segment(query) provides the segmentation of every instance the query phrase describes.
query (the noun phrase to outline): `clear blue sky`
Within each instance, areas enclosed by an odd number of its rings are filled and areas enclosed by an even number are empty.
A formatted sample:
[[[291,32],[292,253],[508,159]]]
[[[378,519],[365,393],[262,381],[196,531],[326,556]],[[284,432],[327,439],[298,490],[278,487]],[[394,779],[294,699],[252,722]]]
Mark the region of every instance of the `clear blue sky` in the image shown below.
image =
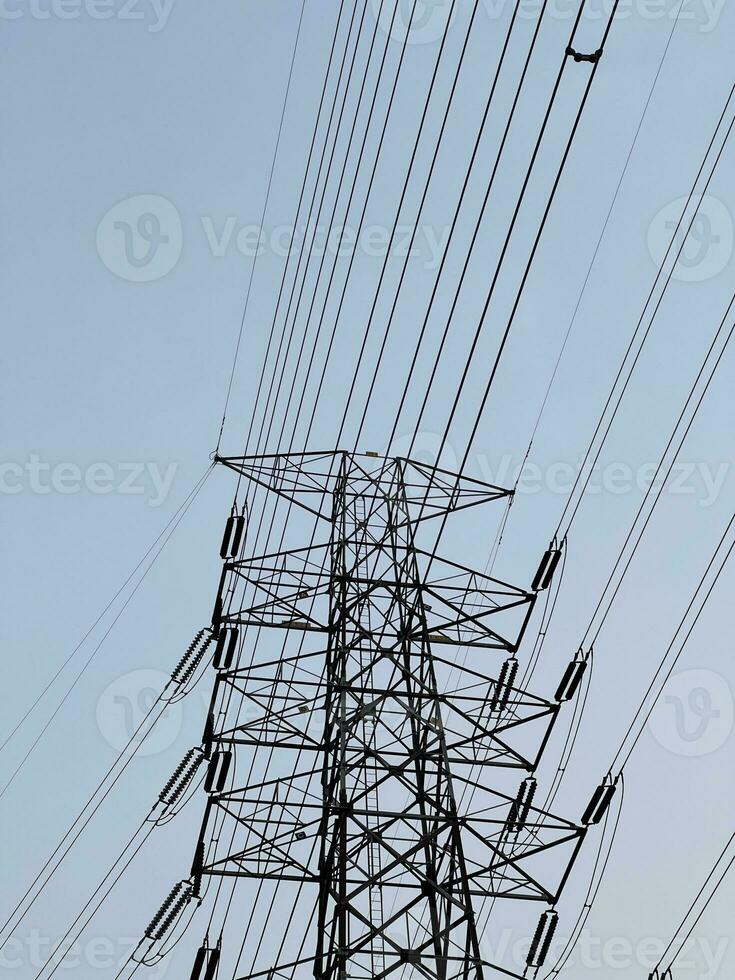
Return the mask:
[[[206,469],[216,441],[301,5],[292,0],[225,2],[205,7],[176,2],[4,0],[0,12],[3,53],[2,246],[6,330],[3,385],[2,513],[5,623],[1,739],[86,632]],[[539,432],[527,491],[519,494],[497,567],[500,578],[528,584],[564,505],[556,484],[580,460],[647,293],[675,203],[685,196],[732,82],[735,9],[712,0],[689,0],[676,32]],[[644,977],[643,940],[666,938],[733,825],[731,570],[719,587],[679,667],[694,673],[675,682],[654,729],[644,735],[628,770],[626,804],[613,863],[591,918],[591,950],[567,974],[586,977],[603,941],[619,939],[600,976]],[[9,910],[107,766],[130,718],[209,616],[219,570],[218,541],[232,492],[231,475],[215,472],[53,724],[0,801],[3,870],[0,911]],[[505,481],[519,463],[671,27],[672,1],[622,3],[470,462],[473,473]],[[578,642],[641,496],[634,479],[644,463],[655,462],[733,288],[733,145],[716,175],[700,236],[668,295],[603,457],[605,484],[585,501],[572,534],[566,577],[537,685],[548,694]],[[666,492],[597,647],[594,681],[578,754],[556,809],[573,817],[599,779],[735,504],[732,442],[734,365],[729,352],[682,453],[681,492]],[[284,231],[292,220],[337,7],[336,0],[307,0],[279,157],[223,444],[225,453],[241,450],[283,259]],[[387,365],[370,408],[362,449],[381,450],[448,220],[456,199],[511,6],[499,0],[483,0],[439,162]],[[10,977],[33,977],[33,938],[59,935],[202,727],[205,694],[197,692],[180,716],[170,716],[154,752],[135,762],[72,860],[17,933],[22,943],[2,965]],[[421,43],[411,46],[366,219],[376,235],[359,254],[310,448],[331,446],[352,360],[381,264],[380,228],[391,224],[438,44],[429,14]],[[525,161],[569,30],[569,3],[557,0],[540,40],[534,69],[463,294],[454,350],[430,403],[421,444],[430,453],[486,289]],[[201,808],[196,802],[171,829],[159,831],[87,933],[78,978],[116,975],[93,964],[92,940],[137,936],[190,861]],[[411,226],[471,5],[460,0],[403,224]],[[462,449],[516,279],[507,277],[476,360],[447,459]],[[468,193],[467,216],[476,212],[512,92],[505,84]],[[72,671],[0,755],[2,785],[14,773]],[[730,935],[734,878],[696,932],[709,951]],[[551,174],[587,69],[562,94],[541,173]],[[534,185],[508,265],[520,269],[549,181]],[[202,929],[196,922],[167,969],[185,977]],[[574,920],[585,888],[585,864],[566,892],[560,929]],[[469,561],[484,565],[495,524],[464,543]],[[718,712],[700,741],[685,738],[699,726],[702,687]],[[594,47],[603,23],[596,0],[582,24],[582,41]],[[466,216],[447,270],[455,281],[472,226]],[[681,976],[713,978],[701,944]],[[732,975],[735,950],[728,948],[717,976]],[[433,327],[435,337],[451,296],[446,286]],[[525,42],[536,23],[530,15],[520,26]],[[76,658],[83,664],[104,624]],[[510,54],[513,72],[519,69],[520,45]],[[400,256],[388,266],[394,284]]]

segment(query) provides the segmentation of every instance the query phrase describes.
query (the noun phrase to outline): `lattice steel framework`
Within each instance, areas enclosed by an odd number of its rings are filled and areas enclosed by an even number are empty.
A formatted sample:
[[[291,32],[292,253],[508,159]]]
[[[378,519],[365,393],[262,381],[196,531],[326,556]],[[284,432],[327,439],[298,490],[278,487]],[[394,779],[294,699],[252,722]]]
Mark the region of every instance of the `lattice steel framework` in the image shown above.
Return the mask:
[[[311,454],[225,459],[223,464],[312,515],[328,530],[328,540],[299,549],[225,561],[213,625],[223,650],[249,629],[283,631],[298,638],[295,651],[284,644],[280,656],[261,654],[259,643],[246,663],[220,656],[217,690],[229,690],[240,706],[236,719],[211,713],[204,747],[210,760],[209,797],[194,868],[194,876],[235,876],[314,886],[318,896],[306,954],[247,973],[249,977],[383,978],[396,974],[451,980],[513,975],[483,959],[475,905],[486,898],[525,899],[554,905],[581,844],[586,829],[529,805],[488,785],[493,767],[533,774],[560,706],[529,693],[500,678],[503,654],[513,662],[531,613],[536,596],[420,549],[416,539],[424,522],[508,496],[508,491],[411,461],[345,453]],[[287,760],[277,773],[251,766],[246,781],[226,777],[233,753],[246,745]],[[248,599],[243,607],[231,600],[240,593]],[[215,824],[219,847],[209,846]],[[233,844],[222,854],[222,840]]]

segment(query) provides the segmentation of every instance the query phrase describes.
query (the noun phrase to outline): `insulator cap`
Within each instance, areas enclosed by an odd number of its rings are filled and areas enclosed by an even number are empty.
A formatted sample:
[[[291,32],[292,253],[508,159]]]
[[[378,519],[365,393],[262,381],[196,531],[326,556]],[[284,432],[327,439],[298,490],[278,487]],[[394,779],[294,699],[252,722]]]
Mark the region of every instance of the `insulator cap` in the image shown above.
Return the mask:
[[[238,558],[246,527],[246,520],[244,515],[240,515],[235,518],[234,531],[231,544],[230,553],[230,558]]]
[[[514,658],[509,658],[503,664],[498,681],[496,683],[490,706],[490,714],[504,710],[507,706],[517,674],[519,667],[518,661]]]
[[[227,518],[223,534],[220,550],[220,557],[224,559],[228,558],[230,554],[230,545],[234,528],[235,518],[233,514]]]
[[[537,780],[533,777],[528,777],[521,783],[516,800],[512,803],[507,820],[507,832],[510,834],[517,834],[523,827],[526,823],[537,788]]]
[[[542,558],[535,576],[532,583],[531,589],[535,592],[546,590],[550,585],[557,567],[561,558],[562,552],[561,548],[557,547],[554,542],[547,550]]]
[[[190,980],[213,980],[216,973],[220,956],[220,952],[219,948],[210,948],[203,944],[198,950],[191,975]]]
[[[181,686],[188,681],[199,665],[212,639],[212,631],[207,628],[199,631],[174,669],[171,675],[171,679],[177,686]]]
[[[558,923],[558,913],[554,910],[547,910],[541,916],[529,950],[526,962],[528,966],[537,969],[543,966],[549,951]]]
[[[163,938],[168,932],[178,917],[190,900],[193,894],[190,886],[183,891],[170,908],[169,913],[161,923],[152,938],[157,941]]]
[[[175,770],[159,795],[159,801],[168,806],[173,806],[189,786],[203,760],[202,749],[194,748],[189,750]]]
[[[210,759],[212,751],[212,745],[214,734],[214,713],[210,710],[207,717],[203,734],[202,743],[205,758]]]
[[[586,826],[591,826],[599,823],[607,811],[616,791],[616,786],[615,782],[605,781],[597,787],[582,817],[582,824]]]
[[[587,668],[588,658],[579,659],[579,654],[567,667],[555,694],[555,700],[560,703],[569,701],[573,698],[577,691]]]
[[[238,557],[246,526],[246,520],[244,515],[237,515],[234,509],[232,513],[227,519],[224,530],[220,550],[220,557],[224,560]]]
[[[212,618],[212,630],[216,635],[220,632],[221,621],[223,612],[223,599],[220,591],[215,601]]]
[[[203,840],[200,840],[197,845],[191,871],[192,885],[192,892],[193,896],[198,898],[201,893],[201,886],[205,856],[205,844]]]
[[[205,946],[201,946],[198,950],[194,962],[192,972],[190,976],[190,980],[198,980],[200,978],[207,959],[208,950]]]
[[[220,956],[220,949],[211,949],[206,969],[203,980],[213,980],[216,974]]]
[[[239,638],[239,629],[236,627],[223,627],[219,632],[216,645],[213,664],[216,670],[229,670],[232,664],[237,647]]]
[[[178,908],[178,903],[191,892],[189,882],[183,881],[177,883],[172,889],[149,924],[145,931],[145,937],[154,940],[158,939],[164,933],[166,924],[171,913],[171,909]]]
[[[218,750],[214,752],[209,763],[204,786],[205,792],[210,793],[214,792],[220,793],[224,790],[232,761],[232,750]]]

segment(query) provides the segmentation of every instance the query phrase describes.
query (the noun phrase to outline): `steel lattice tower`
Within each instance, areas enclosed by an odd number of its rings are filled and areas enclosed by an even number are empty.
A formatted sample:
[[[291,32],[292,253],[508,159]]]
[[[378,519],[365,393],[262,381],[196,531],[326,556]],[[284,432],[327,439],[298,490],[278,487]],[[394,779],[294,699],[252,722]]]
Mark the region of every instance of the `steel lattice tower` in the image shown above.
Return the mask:
[[[218,675],[203,747],[210,763],[206,785],[209,795],[193,872],[196,883],[208,876],[246,877],[316,889],[315,917],[309,921],[306,951],[245,974],[250,977],[380,978],[392,975],[471,980],[509,974],[484,959],[478,934],[477,904],[488,898],[526,899],[554,905],[581,844],[586,829],[531,806],[534,771],[561,706],[514,687],[516,657],[536,596],[423,550],[418,542],[424,523],[507,496],[508,491],[412,461],[338,452],[222,459],[223,464],[314,517],[326,532],[320,543],[250,558],[226,557],[214,617]],[[251,630],[286,632],[281,654],[269,657],[272,646],[262,641],[236,663],[233,652]],[[266,754],[266,763],[231,781],[233,756],[246,745]],[[493,769],[518,770],[526,777],[517,795],[499,793],[486,774]],[[225,691],[237,693],[238,715],[216,711]]]

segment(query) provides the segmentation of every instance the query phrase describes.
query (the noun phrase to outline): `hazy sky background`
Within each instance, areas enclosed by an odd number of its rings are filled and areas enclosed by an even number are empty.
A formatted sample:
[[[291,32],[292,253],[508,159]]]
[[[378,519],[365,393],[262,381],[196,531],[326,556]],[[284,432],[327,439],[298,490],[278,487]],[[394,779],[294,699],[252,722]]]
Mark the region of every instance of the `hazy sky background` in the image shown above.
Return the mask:
[[[2,263],[6,312],[2,472],[5,630],[1,741],[79,642],[202,476],[216,442],[267,183],[300,9],[297,1],[193,3],[3,0],[0,15],[6,97],[3,101]],[[514,506],[496,570],[506,580],[527,586],[563,509],[566,466],[579,464],[654,277],[661,253],[732,84],[733,7],[714,0],[687,0],[530,456],[534,467]],[[219,572],[219,539],[234,487],[231,474],[216,469],[36,749],[2,792],[75,673],[91,655],[121,603],[117,603],[0,757],[3,920],[128,737],[131,721],[209,617]],[[567,976],[647,977],[646,939],[667,939],[733,826],[732,568],[723,578],[627,771],[626,803],[612,862],[588,925],[591,938]],[[621,4],[470,461],[471,474],[509,483],[521,459],[671,27],[673,0]],[[733,291],[733,144],[724,153],[693,242],[671,286],[602,458],[602,470],[573,527],[564,583],[536,686],[547,695],[575,650],[641,497],[636,474],[657,458]],[[728,352],[681,454],[679,486],[665,493],[599,641],[590,702],[574,763],[555,809],[571,818],[580,813],[615,749],[735,505],[732,444],[734,363]],[[436,267],[439,245],[455,204],[512,6],[482,0],[387,357],[360,448],[382,451]],[[241,452],[284,259],[281,234],[292,223],[336,13],[336,0],[307,0],[282,139],[222,449]],[[54,883],[20,927],[1,967],[9,977],[32,978],[35,938],[58,937],[118,852],[187,748],[199,740],[210,681],[207,677],[181,711],[170,712],[150,753],[135,761]],[[571,2],[557,0],[547,20],[462,297],[452,351],[430,403],[418,448],[434,450],[568,33]],[[170,887],[189,867],[201,812],[200,798],[171,827],[158,831],[86,933],[80,962],[60,975],[115,977],[116,969],[95,961],[93,940],[113,945],[141,933]],[[570,67],[528,201],[448,449],[447,464],[463,450],[494,350],[590,66]],[[430,15],[420,44],[410,45],[365,220],[373,228],[391,226],[438,46]],[[362,248],[347,293],[338,342],[308,449],[330,448],[383,256]],[[480,154],[431,328],[435,343],[449,304],[539,5],[528,2]],[[732,878],[695,932],[699,943],[677,977],[732,976]],[[401,225],[411,226],[469,16],[469,0],[459,0]],[[560,930],[570,928],[582,904],[592,847],[565,893]],[[466,563],[483,567],[497,522],[491,519],[460,545]],[[168,966],[169,976],[186,976],[203,927],[196,921]],[[596,48],[604,20],[595,0],[582,23],[580,47]],[[168,239],[149,263],[139,231]],[[405,451],[419,396],[415,387],[398,448]],[[376,112],[383,119],[392,72],[387,73]],[[541,775],[549,779],[559,754],[556,740]],[[388,287],[377,314],[382,325],[392,292]],[[389,283],[397,282],[400,255],[389,266]],[[341,284],[350,256],[342,255],[336,278]],[[160,226],[135,224],[150,211]],[[706,955],[725,956],[716,973]],[[389,46],[394,71],[400,45]]]

